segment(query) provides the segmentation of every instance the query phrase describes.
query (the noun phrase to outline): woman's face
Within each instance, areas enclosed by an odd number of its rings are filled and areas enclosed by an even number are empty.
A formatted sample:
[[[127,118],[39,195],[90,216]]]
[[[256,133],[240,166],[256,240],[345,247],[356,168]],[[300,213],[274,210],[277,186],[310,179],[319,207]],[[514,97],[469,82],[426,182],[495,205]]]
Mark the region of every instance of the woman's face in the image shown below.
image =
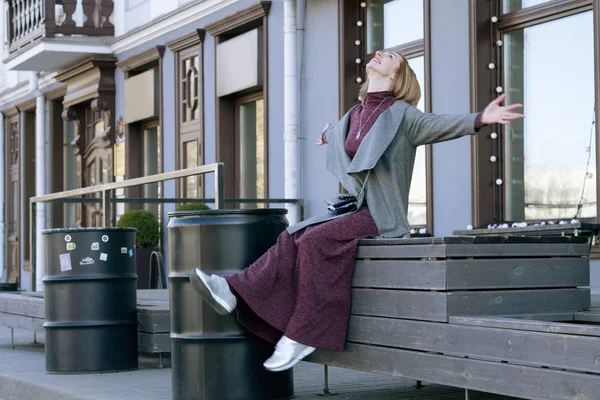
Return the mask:
[[[393,77],[399,69],[402,61],[401,56],[394,52],[385,52],[377,51],[375,55],[367,65],[366,68],[367,73],[371,76],[374,73],[379,75],[385,78]]]

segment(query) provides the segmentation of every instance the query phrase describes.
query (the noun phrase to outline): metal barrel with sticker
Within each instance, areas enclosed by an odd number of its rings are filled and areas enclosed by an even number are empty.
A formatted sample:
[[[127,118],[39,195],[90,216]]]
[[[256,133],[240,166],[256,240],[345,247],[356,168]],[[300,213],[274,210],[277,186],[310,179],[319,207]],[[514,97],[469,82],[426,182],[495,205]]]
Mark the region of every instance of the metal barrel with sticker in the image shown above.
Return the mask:
[[[169,213],[168,236],[168,252],[171,337],[172,400],[231,400],[236,399],[259,400],[289,399],[294,395],[292,370],[275,373],[266,371],[262,364],[272,354],[273,345],[246,331],[238,322],[235,313],[224,316],[218,314],[194,292],[189,280],[190,269],[198,267],[207,272],[223,275],[241,271],[251,264],[276,243],[278,236],[289,225],[285,216],[287,209],[218,210]]]
[[[52,229],[43,231],[45,267],[44,285],[45,320],[44,325],[46,337],[45,351],[46,373],[94,373],[133,370],[138,368],[136,282],[135,257],[122,253],[121,248],[135,249],[136,230],[132,228],[83,228],[79,229]]]

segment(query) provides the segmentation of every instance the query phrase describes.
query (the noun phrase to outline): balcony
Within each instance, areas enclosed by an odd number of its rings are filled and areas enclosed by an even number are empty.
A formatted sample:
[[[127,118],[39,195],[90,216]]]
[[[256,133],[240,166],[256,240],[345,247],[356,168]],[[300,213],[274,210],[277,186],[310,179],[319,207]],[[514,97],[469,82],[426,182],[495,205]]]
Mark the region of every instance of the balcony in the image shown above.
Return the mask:
[[[4,57],[3,61],[7,69],[30,71],[54,71],[59,70],[89,55],[110,53],[105,42],[114,36],[114,26],[110,20],[114,9],[113,0],[5,0],[5,24],[6,28],[5,37]]]

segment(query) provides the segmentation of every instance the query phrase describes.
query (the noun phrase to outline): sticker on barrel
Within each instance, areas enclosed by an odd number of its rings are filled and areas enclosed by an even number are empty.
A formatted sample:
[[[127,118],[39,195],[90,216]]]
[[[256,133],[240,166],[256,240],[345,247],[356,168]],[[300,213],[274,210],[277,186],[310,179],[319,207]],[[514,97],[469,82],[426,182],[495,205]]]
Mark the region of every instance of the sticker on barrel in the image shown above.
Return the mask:
[[[67,251],[71,251],[75,250],[76,246],[76,244],[72,242],[68,242],[66,245],[66,249]]]
[[[121,254],[127,254],[127,248],[125,247],[121,247]]]
[[[93,242],[91,245],[91,249],[92,251],[96,251],[99,250],[100,247],[98,242]]]
[[[101,239],[103,243],[104,242],[105,243],[109,241],[109,239],[108,235],[103,235]]]
[[[133,249],[129,249],[129,253],[128,251],[130,257],[133,257],[134,254]]]
[[[64,238],[65,242],[71,242],[72,238],[71,236],[67,234]]]
[[[64,272],[72,270],[71,258],[70,253],[59,254],[59,256],[61,272]]]
[[[101,253],[100,256],[100,261],[107,261],[107,253]]]

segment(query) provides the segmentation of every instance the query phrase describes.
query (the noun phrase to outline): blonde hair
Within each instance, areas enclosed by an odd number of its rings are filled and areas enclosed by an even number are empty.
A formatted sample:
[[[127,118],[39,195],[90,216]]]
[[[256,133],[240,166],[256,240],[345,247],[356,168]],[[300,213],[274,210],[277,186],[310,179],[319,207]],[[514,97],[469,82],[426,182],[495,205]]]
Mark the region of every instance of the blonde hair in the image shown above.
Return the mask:
[[[390,90],[397,99],[405,101],[413,106],[417,106],[421,97],[421,91],[420,86],[417,80],[416,75],[410,66],[407,59],[400,52],[394,52],[401,57],[401,62],[397,72],[396,71],[397,77],[392,88]],[[369,83],[369,78],[367,74],[367,78],[360,88],[359,93],[361,104],[364,105],[366,101]]]

